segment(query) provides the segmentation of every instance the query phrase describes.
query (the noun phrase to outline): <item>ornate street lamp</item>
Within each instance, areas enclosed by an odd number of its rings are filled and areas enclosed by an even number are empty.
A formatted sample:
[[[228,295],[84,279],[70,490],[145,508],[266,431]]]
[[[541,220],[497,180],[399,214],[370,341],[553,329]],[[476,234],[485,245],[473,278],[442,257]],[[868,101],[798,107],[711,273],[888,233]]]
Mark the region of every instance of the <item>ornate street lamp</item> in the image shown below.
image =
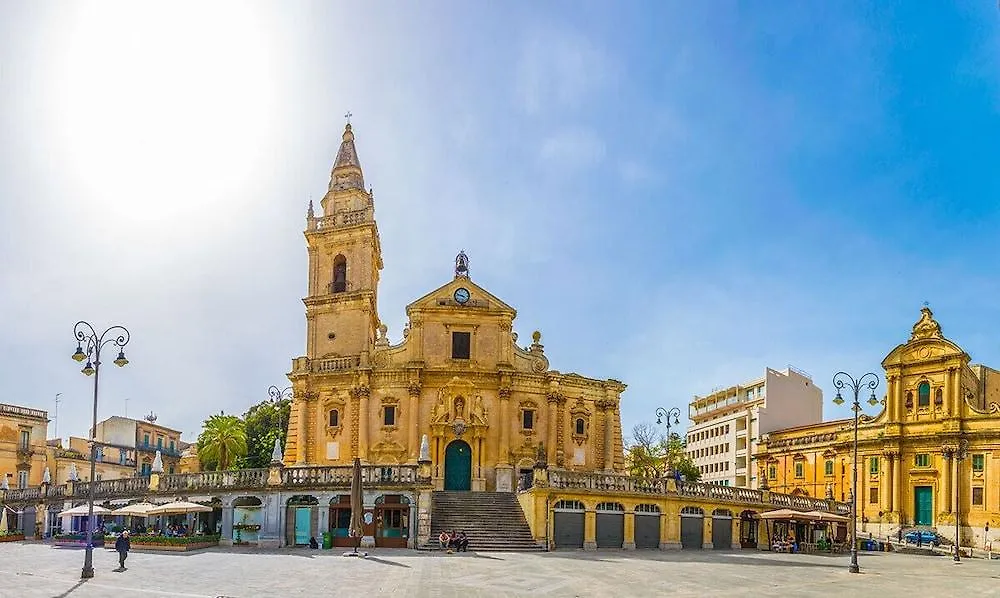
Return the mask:
[[[853,447],[851,501],[851,562],[849,568],[850,573],[859,573],[857,546],[857,496],[856,492],[858,477],[858,431],[861,409],[859,395],[862,388],[866,387],[872,390],[868,403],[873,406],[878,405],[878,401],[873,390],[879,385],[879,377],[875,374],[870,372],[863,375],[856,380],[846,372],[838,372],[832,379],[837,392],[833,402],[838,406],[843,405],[845,401],[840,391],[845,388],[853,391],[853,401],[852,408],[854,412],[853,427]],[[864,382],[870,377],[870,381]]]
[[[84,564],[81,577],[85,579],[94,577],[93,560],[93,540],[94,518],[93,512],[95,493],[97,438],[96,434],[99,378],[102,348],[110,344],[119,349],[119,353],[113,363],[119,367],[123,367],[129,363],[124,353],[124,347],[129,341],[130,335],[127,329],[121,326],[111,326],[98,335],[92,325],[84,321],[80,321],[74,327],[74,335],[79,344],[71,358],[78,362],[87,361],[81,372],[86,375],[94,377],[93,408],[92,426],[90,436],[90,481],[88,485],[88,521]]]
[[[671,418],[673,418],[673,425],[679,425],[679,420],[680,410],[676,407],[666,410],[661,407],[656,409],[655,413],[657,417],[657,424],[661,425],[665,424],[667,431],[667,438],[670,439]]]
[[[272,402],[277,402],[283,399],[293,399],[292,387],[288,387],[281,389],[273,385],[268,388],[268,393]]]
[[[961,508],[960,499],[961,495],[960,491],[961,485],[961,462],[964,461],[967,455],[967,441],[963,438],[961,438],[951,452],[955,462],[955,549],[953,559],[954,563],[960,563],[960,526]]]

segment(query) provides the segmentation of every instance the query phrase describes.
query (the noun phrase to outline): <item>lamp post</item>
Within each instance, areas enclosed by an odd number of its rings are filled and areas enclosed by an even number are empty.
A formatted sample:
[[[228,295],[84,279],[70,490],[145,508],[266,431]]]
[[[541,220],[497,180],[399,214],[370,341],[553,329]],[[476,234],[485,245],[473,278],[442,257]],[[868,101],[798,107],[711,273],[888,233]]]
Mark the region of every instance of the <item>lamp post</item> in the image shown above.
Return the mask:
[[[840,390],[846,388],[853,392],[853,401],[852,408],[854,413],[853,426],[853,446],[851,500],[851,562],[849,568],[850,573],[859,573],[857,546],[857,496],[856,492],[858,473],[858,438],[859,418],[861,411],[859,395],[862,388],[866,387],[872,390],[868,403],[873,406],[879,403],[873,390],[879,385],[879,378],[876,374],[869,372],[856,379],[844,372],[838,372],[833,378],[833,383],[838,392],[832,402],[839,406],[845,403]]]
[[[961,495],[960,491],[961,485],[961,463],[965,458],[967,454],[967,442],[963,437],[958,443],[954,450],[953,454],[955,462],[955,551],[952,559],[956,563],[960,563],[960,526],[961,506],[960,499]]]
[[[667,439],[668,443],[667,447],[666,464],[664,474],[666,478],[672,478],[676,475],[670,457],[670,451],[669,442],[671,439],[670,427],[671,429],[671,417],[674,425],[679,425],[679,419],[680,411],[678,407],[673,407],[668,410],[660,407],[655,410],[658,425],[664,424],[664,419],[667,432]]]
[[[93,560],[93,539],[94,517],[93,513],[96,471],[96,452],[97,446],[96,433],[99,377],[102,349],[109,344],[119,348],[119,354],[113,363],[119,367],[129,364],[124,352],[124,346],[129,342],[130,336],[128,330],[121,326],[111,326],[99,334],[95,330],[92,325],[84,321],[80,321],[74,327],[74,335],[79,344],[71,358],[78,362],[87,361],[81,372],[94,378],[93,409],[92,426],[90,436],[90,482],[88,486],[88,520],[84,565],[82,571],[81,578],[85,579],[94,577]]]
[[[673,407],[667,410],[661,407],[656,409],[655,413],[657,417],[657,425],[665,424],[667,431],[667,438],[670,439],[671,417],[673,418],[673,425],[679,425],[679,419],[680,411],[678,407]]]
[[[288,387],[281,389],[273,385],[268,388],[268,393],[272,402],[277,402],[283,399],[289,399],[293,398],[292,388]]]

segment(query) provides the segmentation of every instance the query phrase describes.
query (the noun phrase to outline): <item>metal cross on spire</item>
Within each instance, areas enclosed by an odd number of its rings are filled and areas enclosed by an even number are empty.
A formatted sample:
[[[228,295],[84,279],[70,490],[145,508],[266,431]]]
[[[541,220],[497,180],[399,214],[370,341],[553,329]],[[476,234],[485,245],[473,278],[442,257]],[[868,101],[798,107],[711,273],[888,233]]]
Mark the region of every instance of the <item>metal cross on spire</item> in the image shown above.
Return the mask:
[[[350,120],[353,115],[352,112],[348,111],[349,112],[346,112],[344,116],[347,121],[347,124],[350,124]]]

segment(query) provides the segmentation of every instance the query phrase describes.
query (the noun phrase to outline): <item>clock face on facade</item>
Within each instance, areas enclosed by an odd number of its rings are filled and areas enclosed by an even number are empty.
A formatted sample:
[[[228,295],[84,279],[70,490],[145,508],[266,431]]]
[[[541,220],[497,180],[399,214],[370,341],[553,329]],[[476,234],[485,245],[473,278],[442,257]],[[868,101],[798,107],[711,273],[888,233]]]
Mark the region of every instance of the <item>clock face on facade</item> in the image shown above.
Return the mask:
[[[470,297],[470,293],[468,289],[463,287],[456,289],[453,296],[456,302],[462,305],[464,305],[469,301]]]

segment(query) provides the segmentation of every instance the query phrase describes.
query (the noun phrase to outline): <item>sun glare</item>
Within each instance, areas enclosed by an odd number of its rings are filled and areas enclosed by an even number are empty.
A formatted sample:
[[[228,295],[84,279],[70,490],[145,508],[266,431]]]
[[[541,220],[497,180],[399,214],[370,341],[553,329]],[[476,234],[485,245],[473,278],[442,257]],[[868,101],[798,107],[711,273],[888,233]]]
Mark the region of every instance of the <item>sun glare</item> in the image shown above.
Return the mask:
[[[236,201],[262,157],[273,134],[277,100],[274,35],[267,32],[266,16],[244,4],[199,3],[168,4],[100,2],[79,5],[69,17],[72,23],[63,51],[56,55],[52,78],[59,82],[51,108],[57,151],[66,152],[65,165],[81,193],[114,213],[126,208],[132,217],[143,215],[169,217],[172,209],[189,209],[193,203]]]

